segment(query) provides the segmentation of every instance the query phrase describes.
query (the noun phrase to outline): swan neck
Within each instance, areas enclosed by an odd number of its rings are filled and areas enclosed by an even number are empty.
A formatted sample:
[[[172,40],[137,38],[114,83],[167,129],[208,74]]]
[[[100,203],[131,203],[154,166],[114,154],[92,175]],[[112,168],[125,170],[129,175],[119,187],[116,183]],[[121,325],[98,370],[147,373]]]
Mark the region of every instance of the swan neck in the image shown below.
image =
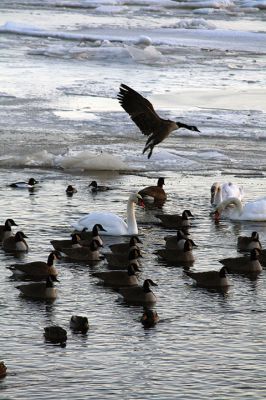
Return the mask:
[[[133,235],[138,234],[138,229],[136,220],[135,215],[135,202],[130,199],[128,200],[127,209],[127,217],[128,233],[129,235]]]
[[[234,197],[227,199],[223,201],[218,205],[217,210],[222,211],[228,206],[232,204],[234,204],[236,206],[236,210],[240,213],[242,213],[243,207],[241,201],[237,198]]]

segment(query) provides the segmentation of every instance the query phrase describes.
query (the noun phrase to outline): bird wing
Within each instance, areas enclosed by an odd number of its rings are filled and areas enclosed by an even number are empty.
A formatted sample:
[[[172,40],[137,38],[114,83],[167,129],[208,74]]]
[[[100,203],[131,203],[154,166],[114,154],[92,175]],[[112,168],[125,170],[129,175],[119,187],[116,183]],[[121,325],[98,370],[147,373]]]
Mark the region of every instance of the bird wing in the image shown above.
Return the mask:
[[[117,96],[120,104],[124,109],[130,116],[133,121],[138,127],[143,134],[148,136],[154,132],[163,122],[163,121],[155,111],[152,104],[145,98],[137,92],[125,84],[121,84],[119,92]]]

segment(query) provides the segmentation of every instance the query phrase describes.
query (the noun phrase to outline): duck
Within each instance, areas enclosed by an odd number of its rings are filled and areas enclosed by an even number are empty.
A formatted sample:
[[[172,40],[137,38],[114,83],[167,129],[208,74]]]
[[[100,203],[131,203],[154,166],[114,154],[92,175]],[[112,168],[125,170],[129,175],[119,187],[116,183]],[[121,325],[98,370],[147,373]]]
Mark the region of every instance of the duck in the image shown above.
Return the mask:
[[[146,308],[144,311],[140,321],[142,321],[141,322],[145,329],[146,328],[154,327],[159,321],[159,316],[156,310],[150,309],[151,308]]]
[[[165,192],[163,188],[163,185],[165,185],[164,178],[162,177],[160,177],[157,182],[157,186],[150,186],[146,187],[138,192],[142,197],[144,201],[150,199],[156,203],[157,202],[161,203],[165,202],[167,198],[167,194]]]
[[[93,212],[83,217],[73,224],[73,226],[76,230],[81,231],[86,227],[89,231],[96,224],[101,224],[105,230],[102,234],[114,236],[133,235],[138,235],[138,228],[135,216],[135,204],[142,206],[144,206],[142,198],[138,193],[132,193],[129,197],[127,205],[127,224],[123,219],[117,215],[113,213],[109,212]]]
[[[230,282],[227,276],[227,271],[226,267],[222,267],[219,271],[215,271],[215,270],[199,272],[187,270],[184,270],[184,273],[194,280],[196,282],[197,286],[207,288],[213,289],[220,288],[226,288],[230,286]]]
[[[101,246],[98,241],[94,240],[92,240],[89,247],[81,246],[82,247],[70,248],[63,248],[61,249],[61,253],[66,257],[72,260],[87,261],[99,261],[103,259],[103,256],[100,254],[99,249]]]
[[[130,242],[122,243],[118,243],[110,245],[109,244],[109,249],[115,254],[122,254],[124,255],[129,253],[129,251],[135,249],[140,250],[138,244],[140,243],[141,245],[142,241],[136,235],[132,235],[129,241]]]
[[[184,264],[182,263],[188,264],[192,263],[196,260],[195,259],[193,252],[193,241],[190,239],[186,239],[183,245],[183,248],[179,249],[177,247],[173,249],[172,248],[160,249],[155,252],[159,255],[159,256],[165,260],[170,263],[174,263],[180,264],[178,263]]]
[[[6,239],[11,236],[13,236],[12,227],[13,226],[17,226],[17,225],[13,219],[9,218],[7,220],[6,218],[5,224],[0,226],[0,242],[2,242]]]
[[[180,229],[179,231],[178,229],[176,235],[169,235],[164,237],[165,243],[166,241],[165,245],[166,249],[178,249],[182,250],[184,246],[185,241],[188,239],[188,235],[190,235],[184,230]],[[192,244],[195,245],[193,241],[192,240]]]
[[[127,269],[128,265],[131,263],[135,263],[139,266],[139,258],[143,256],[140,254],[139,250],[135,249],[131,249],[127,255],[116,254],[110,253],[112,254],[105,254],[106,259],[108,264],[106,268],[114,270],[119,269]]]
[[[21,295],[28,298],[42,300],[53,300],[57,298],[57,289],[54,285],[54,281],[58,281],[56,277],[52,275],[50,275],[46,278],[46,282],[35,282],[33,283],[20,285],[16,287],[20,292]]]
[[[63,328],[59,326],[49,326],[44,328],[44,334],[45,340],[50,342],[53,343],[58,343],[64,345],[66,345],[65,344],[67,340],[67,331]]]
[[[7,368],[3,361],[1,361],[0,364],[0,378],[4,378],[7,374]]]
[[[97,278],[103,281],[104,285],[113,287],[117,288],[127,286],[131,286],[138,285],[139,283],[136,273],[140,271],[137,264],[136,264],[132,262],[128,266],[127,271],[123,270],[117,270],[98,272],[93,273],[92,275]]]
[[[262,247],[261,243],[260,241],[258,232],[254,231],[253,230],[250,237],[246,236],[239,236],[237,239],[237,246],[240,251],[248,251],[254,248],[260,249],[261,251]]]
[[[220,218],[221,216],[228,219],[238,221],[246,220],[247,221],[266,221],[266,196],[253,201],[248,202],[243,205],[241,201],[237,198],[230,198],[221,202],[216,208],[215,213],[217,214],[216,218]],[[236,207],[226,208],[231,205],[233,205]]]
[[[129,303],[140,304],[149,304],[154,303],[158,300],[157,299],[155,295],[152,291],[150,287],[151,286],[159,286],[150,279],[145,279],[143,283],[143,285],[139,285],[119,288],[118,291],[125,301]]]
[[[89,327],[89,325],[88,318],[84,316],[72,315],[70,321],[70,327],[74,332],[78,332],[85,333],[88,331]]]
[[[169,136],[170,133],[180,128],[184,128],[193,131],[200,132],[199,129],[195,126],[169,120],[163,119],[156,113],[151,102],[130,87],[121,83],[117,97],[120,104],[124,110],[128,113],[132,120],[140,130],[143,135],[148,136],[148,139],[143,150],[143,154],[149,149],[148,160],[152,155],[154,147],[160,143]]]
[[[71,196],[69,197],[73,196],[74,193],[77,193],[77,189],[73,186],[72,185],[68,185],[66,189],[66,192],[67,196]]]
[[[220,260],[218,261],[225,266],[228,272],[229,273],[252,274],[257,273],[255,274],[262,272],[263,269],[261,264],[259,260],[260,254],[260,250],[256,248],[253,248],[250,252],[250,257],[243,256],[241,257],[228,258]]]
[[[16,232],[15,236],[11,236],[4,240],[2,246],[4,251],[9,252],[28,252],[29,248],[29,247],[25,239],[27,236],[21,231],[17,231],[19,232]]]
[[[244,196],[244,192],[243,187],[238,186],[237,184],[233,184],[232,182],[224,183],[222,184],[218,182],[214,182],[211,187],[211,205],[216,206],[224,200],[234,197],[238,197],[240,201],[242,201]]]
[[[9,267],[8,268],[12,271],[15,276],[29,277],[37,279],[43,279],[50,275],[57,276],[58,272],[55,267],[55,261],[61,259],[61,254],[57,251],[53,251],[49,254],[47,262],[41,261],[35,261],[27,263],[19,264],[14,264]]]
[[[22,181],[13,183],[12,182],[9,186],[13,188],[26,188],[31,189],[35,187],[39,182],[33,178],[31,178],[27,181],[29,182]]]
[[[109,188],[111,187],[100,185],[97,184],[97,181],[93,180],[95,181],[92,181],[89,185],[90,189],[91,187],[91,192],[94,193],[106,191],[111,189]]]
[[[161,220],[162,225],[167,228],[176,228],[174,229],[186,228],[190,227],[190,222],[189,217],[193,217],[193,216],[190,210],[184,210],[181,215],[177,214],[156,214],[155,217]]]

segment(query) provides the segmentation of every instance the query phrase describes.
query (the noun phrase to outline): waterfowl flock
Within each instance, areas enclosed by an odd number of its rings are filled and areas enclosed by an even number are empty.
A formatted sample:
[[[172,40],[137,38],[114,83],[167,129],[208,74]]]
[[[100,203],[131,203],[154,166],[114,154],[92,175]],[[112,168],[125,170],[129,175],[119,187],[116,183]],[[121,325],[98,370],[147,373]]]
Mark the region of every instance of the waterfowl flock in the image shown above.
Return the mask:
[[[16,286],[21,296],[28,299],[48,302],[56,300],[59,294],[57,288],[60,284],[60,273],[54,264],[66,260],[88,266],[97,265],[91,275],[98,285],[106,286],[115,293],[118,299],[128,304],[140,305],[144,307],[144,311],[140,321],[145,329],[154,327],[160,320],[154,307],[159,298],[157,293],[160,289],[160,283],[151,276],[145,277],[145,259],[149,249],[145,247],[145,235],[140,239],[138,235],[139,231],[135,210],[136,205],[143,207],[147,197],[167,201],[167,196],[163,189],[164,178],[158,178],[156,186],[148,186],[133,193],[129,194],[127,205],[127,222],[116,214],[102,211],[89,213],[79,219],[69,227],[69,237],[49,241],[52,247],[48,255],[47,262],[40,259],[30,262],[18,262],[10,264],[9,268],[13,279],[29,281]],[[266,261],[266,253],[259,238],[259,233],[254,231],[248,236],[239,236],[235,248],[245,253],[242,257],[230,257],[216,260],[223,265],[221,269],[216,269],[206,266],[206,270],[197,270],[197,246],[191,236],[193,232],[193,225],[197,218],[196,214],[187,209],[176,214],[157,213],[156,207],[153,212],[155,217],[161,221],[153,226],[159,226],[162,232],[169,233],[169,228],[173,234],[162,234],[163,247],[153,252],[161,264],[177,266],[182,269],[184,281],[205,289],[227,291],[231,284],[230,274],[239,274],[255,277],[262,272]],[[2,248],[6,253],[26,253],[31,249],[26,241],[27,236],[20,229],[15,233],[11,229],[19,225],[9,217],[0,228]],[[66,331],[59,326],[50,326],[43,329],[45,340],[53,343],[66,344],[67,336]],[[73,331],[85,333],[89,328],[88,317],[72,315],[69,326]],[[214,211],[219,213],[226,208],[228,212],[234,212],[232,204],[237,205],[239,200],[234,197],[223,200],[218,204],[212,202]],[[113,243],[110,238],[121,237],[120,241]],[[106,205],[109,199],[106,195]]]

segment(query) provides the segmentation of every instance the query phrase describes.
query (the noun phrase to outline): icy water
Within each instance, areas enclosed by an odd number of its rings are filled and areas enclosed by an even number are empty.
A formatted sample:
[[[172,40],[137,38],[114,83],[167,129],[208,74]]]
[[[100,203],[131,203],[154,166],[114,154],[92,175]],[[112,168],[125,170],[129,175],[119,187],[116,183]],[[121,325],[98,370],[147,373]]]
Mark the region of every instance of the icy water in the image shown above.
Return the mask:
[[[210,188],[214,181],[233,182],[245,187],[245,203],[265,196],[266,143],[265,90],[266,51],[265,1],[180,2],[166,1],[85,1],[0,1],[0,105],[1,127],[0,168],[0,209],[3,222],[11,216],[27,235],[30,251],[19,259],[0,251],[2,270],[0,281],[1,360],[7,365],[8,375],[0,381],[1,399],[117,399],[226,399],[262,399],[266,397],[265,370],[265,308],[266,304],[265,269],[255,281],[238,275],[230,276],[231,284],[227,294],[196,288],[180,267],[167,264],[158,259],[155,251],[164,246],[164,236],[174,232],[161,227],[154,215],[159,212],[172,213],[190,209],[194,215],[190,232],[196,244],[194,270],[220,269],[219,259],[238,255],[236,248],[237,237],[258,230],[264,248],[266,244],[266,222],[235,222],[224,220],[216,225],[211,217]],[[104,261],[95,266],[63,260],[56,263],[59,272],[58,297],[53,303],[26,300],[20,296],[8,265],[23,261],[46,260],[51,249],[50,240],[69,237],[72,223],[88,212],[108,209],[126,218],[126,204],[129,194],[156,182],[159,176],[164,176],[168,198],[162,210],[135,208],[144,253],[140,280],[151,278],[159,285],[153,289],[158,299],[155,306],[161,321],[153,328],[145,330],[140,323],[143,307],[123,304],[115,291],[100,285],[91,272],[107,268]],[[161,116],[198,126],[200,135],[180,129],[158,146],[150,160],[141,154],[146,140],[119,105],[116,98],[120,83],[126,83],[150,99]],[[66,348],[44,342],[43,327],[55,324],[69,331]],[[71,333],[68,322],[72,314],[87,315],[91,327],[86,335]],[[32,176],[41,182],[34,192],[8,188],[9,183],[27,179]],[[87,185],[94,179],[113,188],[106,193],[91,194]],[[65,195],[67,184],[74,184],[78,191],[71,199]],[[119,238],[104,238],[106,253],[111,242],[118,242]]]

